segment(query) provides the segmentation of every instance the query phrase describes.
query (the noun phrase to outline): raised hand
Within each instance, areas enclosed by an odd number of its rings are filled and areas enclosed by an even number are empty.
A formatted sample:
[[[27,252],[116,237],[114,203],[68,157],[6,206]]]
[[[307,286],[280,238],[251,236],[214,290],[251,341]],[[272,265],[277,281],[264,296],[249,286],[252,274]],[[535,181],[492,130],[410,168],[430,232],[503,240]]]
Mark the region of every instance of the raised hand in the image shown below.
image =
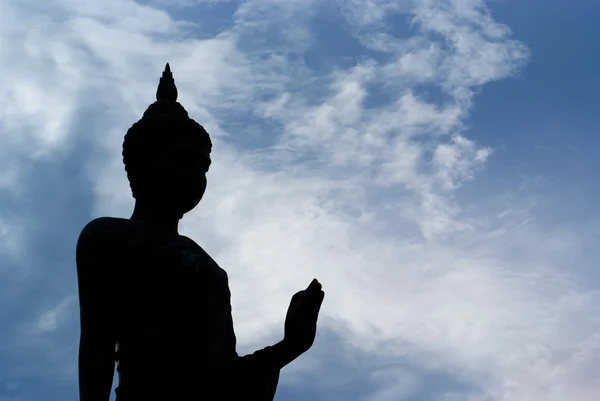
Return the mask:
[[[286,316],[284,331],[284,341],[288,347],[294,351],[298,356],[310,349],[314,341],[316,333],[318,315],[324,298],[324,293],[321,285],[315,278],[310,284],[307,289],[300,291],[292,297]]]

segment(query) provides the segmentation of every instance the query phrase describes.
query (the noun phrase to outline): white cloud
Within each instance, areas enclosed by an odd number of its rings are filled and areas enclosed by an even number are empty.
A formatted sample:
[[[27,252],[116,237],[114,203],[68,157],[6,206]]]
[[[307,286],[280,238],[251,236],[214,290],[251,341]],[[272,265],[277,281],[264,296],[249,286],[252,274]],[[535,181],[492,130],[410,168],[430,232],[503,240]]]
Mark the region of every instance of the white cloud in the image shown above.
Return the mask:
[[[600,385],[588,371],[598,368],[600,321],[594,308],[600,295],[577,281],[569,266],[579,261],[583,233],[558,222],[549,227],[539,220],[527,197],[499,198],[477,207],[455,200],[463,185],[482,168],[493,150],[469,138],[462,125],[472,105],[474,89],[486,83],[515,75],[528,58],[527,48],[510,38],[510,29],[493,21],[482,0],[388,2],[360,1],[338,2],[360,43],[388,55],[381,59],[361,57],[353,68],[339,69],[323,75],[288,57],[287,51],[303,52],[316,41],[306,24],[320,7],[318,2],[251,1],[239,6],[233,28],[205,41],[191,38],[192,25],[172,21],[166,13],[126,0],[98,1],[62,1],[52,14],[42,14],[39,4],[11,2],[3,7],[14,22],[1,28],[2,57],[13,60],[0,89],[3,137],[15,138],[8,151],[24,159],[63,150],[77,137],[94,143],[95,154],[87,167],[95,196],[95,213],[128,217],[133,206],[121,160],[122,135],[153,100],[155,86],[165,61],[171,62],[183,106],[215,136],[214,160],[205,201],[182,222],[182,232],[197,240],[229,273],[237,335],[242,349],[279,336],[290,296],[318,276],[326,291],[321,328],[334,330],[354,347],[378,358],[409,359],[425,369],[441,369],[480,389],[480,394],[448,394],[449,399],[530,401],[574,399],[588,401]],[[424,385],[413,371],[382,368],[374,379],[380,389],[370,400],[398,400]],[[262,121],[272,147],[248,151],[235,146],[236,134],[224,128],[235,118],[242,124],[251,117]],[[380,30],[394,12],[412,20],[411,38],[399,38]],[[39,322],[42,331],[55,329],[62,306],[50,306]],[[79,113],[92,111],[96,116],[95,125],[73,126]],[[271,48],[267,28],[272,24],[282,30],[282,42]],[[379,91],[388,96],[374,107],[366,105]],[[430,100],[423,88],[439,91],[441,100]],[[313,354],[296,364],[312,364],[320,355]],[[248,45],[240,45],[249,31],[256,36]],[[282,15],[285,25],[270,22]]]

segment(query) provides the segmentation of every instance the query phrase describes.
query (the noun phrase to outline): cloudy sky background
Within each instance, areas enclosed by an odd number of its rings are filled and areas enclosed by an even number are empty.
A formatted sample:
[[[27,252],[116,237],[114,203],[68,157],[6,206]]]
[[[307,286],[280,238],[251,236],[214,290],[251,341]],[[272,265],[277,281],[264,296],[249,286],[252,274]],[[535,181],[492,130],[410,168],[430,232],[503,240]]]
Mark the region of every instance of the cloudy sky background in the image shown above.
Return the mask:
[[[596,157],[600,149],[598,99],[600,89],[599,2],[595,0],[228,0],[0,0],[0,401],[77,400],[77,357],[79,322],[74,251],[79,230],[91,219],[103,215],[130,217],[133,204],[121,159],[122,136],[153,100],[163,64],[170,62],[184,107],[214,138],[213,160],[206,199],[182,220],[181,231],[201,244],[229,274],[239,354],[246,354],[280,340],[289,298],[317,276],[326,292],[315,346],[282,372],[276,400],[445,401],[592,401],[600,391],[600,275],[598,269],[600,222]]]

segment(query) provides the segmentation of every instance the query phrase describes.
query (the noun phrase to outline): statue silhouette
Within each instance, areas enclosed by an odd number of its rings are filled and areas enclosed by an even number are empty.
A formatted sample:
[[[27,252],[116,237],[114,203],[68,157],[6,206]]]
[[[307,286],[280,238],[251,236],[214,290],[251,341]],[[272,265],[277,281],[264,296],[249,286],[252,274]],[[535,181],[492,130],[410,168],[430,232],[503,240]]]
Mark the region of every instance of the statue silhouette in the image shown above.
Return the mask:
[[[315,278],[308,287],[293,296],[286,315],[283,340],[247,356],[237,356],[227,273],[193,240],[178,234],[178,221],[199,203],[206,189],[212,144],[206,130],[191,118],[177,100],[177,89],[168,63],[157,88],[156,100],[128,131],[123,144],[123,159],[135,203],[133,214],[130,219],[107,217],[95,218],[83,228],[77,243],[76,256],[80,309],[81,333],[79,349],[79,384],[81,401],[109,400],[116,361],[119,383],[115,391],[117,401],[262,401],[273,400],[281,369],[309,349],[314,342],[318,315],[324,296],[320,283]]]

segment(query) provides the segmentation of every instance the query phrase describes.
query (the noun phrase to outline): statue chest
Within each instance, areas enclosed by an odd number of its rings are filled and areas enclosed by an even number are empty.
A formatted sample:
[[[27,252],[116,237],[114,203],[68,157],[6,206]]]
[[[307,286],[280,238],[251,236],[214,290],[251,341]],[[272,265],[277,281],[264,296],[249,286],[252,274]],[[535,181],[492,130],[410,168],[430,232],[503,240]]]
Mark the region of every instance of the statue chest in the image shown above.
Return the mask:
[[[231,314],[230,295],[226,273],[197,245],[188,241],[176,241],[164,244],[156,243],[145,244],[131,255],[128,274],[123,278],[130,290],[124,290],[122,299],[126,312],[122,318],[125,335],[146,348],[145,353],[152,347],[155,358],[160,355],[172,360],[176,355],[182,361],[192,355],[203,355],[209,359],[217,361],[225,355],[235,351],[235,341]]]

